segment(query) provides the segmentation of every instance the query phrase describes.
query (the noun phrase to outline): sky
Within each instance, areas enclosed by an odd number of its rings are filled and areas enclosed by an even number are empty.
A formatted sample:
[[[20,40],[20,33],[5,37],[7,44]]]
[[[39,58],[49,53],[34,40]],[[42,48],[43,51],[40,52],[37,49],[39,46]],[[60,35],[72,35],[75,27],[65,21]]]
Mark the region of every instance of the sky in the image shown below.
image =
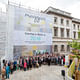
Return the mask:
[[[71,15],[76,18],[79,18],[80,20],[80,0],[9,0],[11,2],[13,2],[26,6],[28,9],[29,7],[36,10],[40,10],[44,11],[46,9],[50,6],[52,6],[52,7],[60,9],[66,11],[73,14]],[[0,7],[4,8],[1,10],[5,11],[5,6],[0,3]],[[8,1],[8,0],[0,0],[0,2],[7,3]]]

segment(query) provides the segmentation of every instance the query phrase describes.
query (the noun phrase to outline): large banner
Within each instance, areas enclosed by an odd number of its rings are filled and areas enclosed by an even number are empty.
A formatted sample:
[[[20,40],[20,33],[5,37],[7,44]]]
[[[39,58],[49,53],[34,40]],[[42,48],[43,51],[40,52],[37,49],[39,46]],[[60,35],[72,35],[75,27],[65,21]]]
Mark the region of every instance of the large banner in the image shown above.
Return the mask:
[[[51,45],[52,43],[52,34],[48,33],[34,32],[18,31],[15,31],[14,34],[14,45]]]
[[[20,7],[14,7],[14,12],[15,10],[14,17],[14,27],[15,25],[14,30],[14,45],[52,45],[52,32],[53,22],[53,18],[50,16],[49,15],[38,12],[37,12],[30,10],[25,9]]]

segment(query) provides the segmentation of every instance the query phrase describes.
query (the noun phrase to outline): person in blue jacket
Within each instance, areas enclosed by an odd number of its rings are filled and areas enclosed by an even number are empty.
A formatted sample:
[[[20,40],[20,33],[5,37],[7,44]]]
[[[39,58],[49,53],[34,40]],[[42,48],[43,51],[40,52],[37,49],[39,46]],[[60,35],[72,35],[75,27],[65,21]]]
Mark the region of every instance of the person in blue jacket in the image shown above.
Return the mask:
[[[9,79],[9,75],[10,69],[7,63],[6,66],[6,79]]]

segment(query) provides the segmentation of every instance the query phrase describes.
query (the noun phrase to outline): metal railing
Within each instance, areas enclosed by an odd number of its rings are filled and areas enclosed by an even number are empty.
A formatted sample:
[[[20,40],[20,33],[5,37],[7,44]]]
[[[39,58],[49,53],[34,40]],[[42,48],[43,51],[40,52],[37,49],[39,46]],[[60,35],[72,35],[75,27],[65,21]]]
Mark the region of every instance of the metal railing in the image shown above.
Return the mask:
[[[66,71],[65,80],[75,80],[71,78],[73,77],[72,76],[74,72],[75,68],[75,61],[74,59],[68,70]]]

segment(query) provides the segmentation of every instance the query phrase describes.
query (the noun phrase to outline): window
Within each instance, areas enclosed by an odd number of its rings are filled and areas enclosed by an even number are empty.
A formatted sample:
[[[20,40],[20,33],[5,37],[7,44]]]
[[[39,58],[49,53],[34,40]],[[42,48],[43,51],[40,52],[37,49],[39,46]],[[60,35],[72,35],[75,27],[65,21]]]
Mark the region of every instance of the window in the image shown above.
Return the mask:
[[[78,26],[78,31],[79,29],[79,24]]]
[[[69,20],[66,20],[66,25],[69,26]]]
[[[70,51],[70,47],[71,46],[67,45],[67,51]]]
[[[63,26],[64,22],[64,19],[61,19],[61,23]]]
[[[64,51],[64,45],[61,45],[61,51]]]
[[[54,23],[57,23],[57,17],[54,17]]]
[[[70,29],[65,30],[67,31],[67,38],[69,38],[70,31],[68,30]]]
[[[76,32],[73,32],[74,38],[75,40],[76,38]]]
[[[54,52],[58,52],[58,45],[54,45]]]
[[[65,29],[61,28],[61,36],[63,39],[64,35],[64,30]]]
[[[54,36],[58,36],[58,28],[55,27],[54,30]]]
[[[74,30],[75,28],[75,24],[73,24]]]

